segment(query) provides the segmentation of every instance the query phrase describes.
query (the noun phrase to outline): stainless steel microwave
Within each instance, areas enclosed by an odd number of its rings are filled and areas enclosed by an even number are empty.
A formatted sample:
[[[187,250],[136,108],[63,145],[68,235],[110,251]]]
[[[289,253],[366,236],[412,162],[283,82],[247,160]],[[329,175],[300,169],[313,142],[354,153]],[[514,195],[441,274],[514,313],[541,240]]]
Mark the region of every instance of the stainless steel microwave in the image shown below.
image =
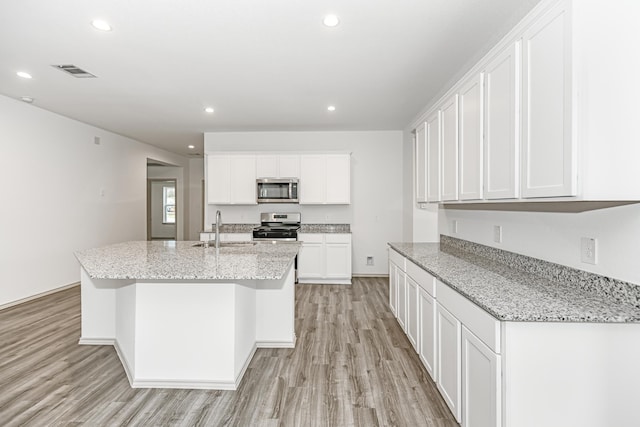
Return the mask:
[[[257,203],[298,203],[298,179],[292,178],[261,178],[256,180],[257,184]]]

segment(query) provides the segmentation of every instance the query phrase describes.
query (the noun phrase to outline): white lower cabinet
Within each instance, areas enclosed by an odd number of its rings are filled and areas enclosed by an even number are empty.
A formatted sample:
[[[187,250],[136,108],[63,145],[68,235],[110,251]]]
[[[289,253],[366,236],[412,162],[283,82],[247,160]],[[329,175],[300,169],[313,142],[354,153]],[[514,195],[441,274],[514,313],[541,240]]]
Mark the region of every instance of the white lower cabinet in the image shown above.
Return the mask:
[[[397,278],[398,266],[391,261],[389,261],[389,303],[391,311],[394,315],[397,315]]]
[[[406,330],[407,336],[414,349],[417,351],[418,347],[419,337],[418,332],[419,328],[418,315],[418,291],[419,287],[416,281],[407,275],[406,280],[406,297],[407,305]]]
[[[436,323],[437,345],[437,387],[449,408],[457,421],[461,422],[461,322],[438,303],[436,303]]]
[[[495,353],[463,325],[462,328],[462,427],[500,427],[501,414],[501,356]]]
[[[501,357],[500,322],[432,275],[395,251],[390,250],[389,262],[390,270],[390,304],[399,324],[416,350],[421,361],[437,387],[456,420],[464,427],[501,427]]]
[[[431,377],[435,381],[437,380],[436,373],[436,321],[435,298],[421,287],[419,288],[418,307],[419,329],[418,352],[420,359]]]
[[[303,242],[298,257],[298,279],[300,283],[321,283],[350,284],[352,275],[351,256],[351,234],[338,233],[334,234],[310,233],[298,233],[298,240]]]
[[[406,275],[404,271],[398,269],[396,278],[397,284],[397,293],[398,297],[397,302],[397,308],[396,317],[399,324],[406,334],[406,316],[407,312],[406,307]]]

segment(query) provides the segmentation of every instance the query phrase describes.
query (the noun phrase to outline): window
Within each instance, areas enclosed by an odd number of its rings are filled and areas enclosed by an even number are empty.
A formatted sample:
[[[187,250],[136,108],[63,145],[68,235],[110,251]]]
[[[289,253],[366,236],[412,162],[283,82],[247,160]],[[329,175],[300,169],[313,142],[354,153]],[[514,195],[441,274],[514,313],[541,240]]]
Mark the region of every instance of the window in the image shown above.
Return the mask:
[[[163,223],[168,224],[175,224],[175,186],[171,185],[164,185],[163,188]]]

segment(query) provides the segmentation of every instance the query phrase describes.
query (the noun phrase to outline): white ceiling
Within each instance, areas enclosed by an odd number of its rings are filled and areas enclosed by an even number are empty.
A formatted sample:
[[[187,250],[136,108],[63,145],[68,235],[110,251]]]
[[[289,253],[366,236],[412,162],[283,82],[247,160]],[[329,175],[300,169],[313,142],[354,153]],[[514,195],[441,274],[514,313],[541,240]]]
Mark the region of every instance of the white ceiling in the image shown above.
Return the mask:
[[[196,151],[202,154],[203,132],[217,131],[286,130],[402,130],[439,91],[520,19],[539,0],[327,0],[3,0],[0,6],[0,93],[16,99],[26,95],[36,99],[33,105],[182,154],[188,154],[187,144],[196,144]],[[73,64],[95,75],[98,79],[78,79],[53,68],[51,64]],[[114,29],[110,32],[98,32],[89,24],[96,18],[106,19]],[[336,13],[342,22],[336,28],[323,27],[322,18],[326,13]],[[15,77],[19,69],[33,74],[31,81]],[[203,112],[205,105],[216,108],[213,116]],[[330,114],[326,108],[333,103],[337,110]]]

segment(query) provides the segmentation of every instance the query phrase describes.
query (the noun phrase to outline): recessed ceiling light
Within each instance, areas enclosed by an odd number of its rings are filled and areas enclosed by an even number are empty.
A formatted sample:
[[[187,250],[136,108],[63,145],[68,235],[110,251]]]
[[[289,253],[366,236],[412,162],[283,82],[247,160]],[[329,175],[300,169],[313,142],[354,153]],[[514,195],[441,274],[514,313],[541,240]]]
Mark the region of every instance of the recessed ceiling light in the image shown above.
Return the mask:
[[[34,98],[26,96],[22,96],[24,97],[19,98],[23,101],[27,103],[32,103],[34,102]]]
[[[206,107],[204,110],[205,112],[210,114],[214,113],[214,108],[210,107]]]
[[[195,149],[195,146],[193,145],[188,145],[188,148],[191,149]]]
[[[107,32],[112,30],[112,28],[106,21],[102,20],[93,20],[91,24],[96,29]]]
[[[19,71],[15,74],[20,77],[26,79],[30,79],[33,77],[28,73],[23,71]]]
[[[330,27],[334,27],[338,25],[340,21],[338,17],[337,16],[333,14],[329,14],[324,17],[323,22],[325,26]]]
[[[327,110],[331,112],[335,111],[336,109],[336,107],[332,105],[331,105],[327,107]]]

